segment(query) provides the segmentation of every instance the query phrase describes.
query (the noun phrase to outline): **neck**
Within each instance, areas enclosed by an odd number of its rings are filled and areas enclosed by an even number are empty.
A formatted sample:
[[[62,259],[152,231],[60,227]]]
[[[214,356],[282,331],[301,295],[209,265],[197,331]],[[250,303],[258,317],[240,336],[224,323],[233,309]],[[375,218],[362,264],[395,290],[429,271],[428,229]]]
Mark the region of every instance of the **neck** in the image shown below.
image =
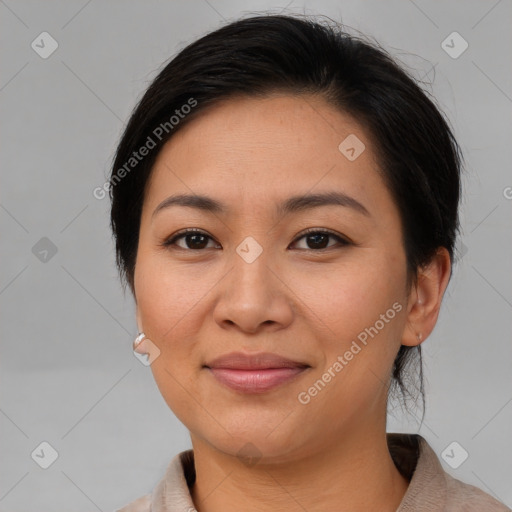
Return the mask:
[[[205,442],[192,436],[196,474],[196,480],[191,493],[197,512],[227,512],[243,510],[247,512],[285,511],[316,512],[331,510],[342,512],[355,512],[373,510],[384,512],[395,512],[399,506],[409,483],[398,471],[389,453],[384,427],[381,434],[360,430],[356,434],[348,436],[332,445],[286,462],[272,463],[262,459],[253,466],[245,465],[236,457],[220,452]]]

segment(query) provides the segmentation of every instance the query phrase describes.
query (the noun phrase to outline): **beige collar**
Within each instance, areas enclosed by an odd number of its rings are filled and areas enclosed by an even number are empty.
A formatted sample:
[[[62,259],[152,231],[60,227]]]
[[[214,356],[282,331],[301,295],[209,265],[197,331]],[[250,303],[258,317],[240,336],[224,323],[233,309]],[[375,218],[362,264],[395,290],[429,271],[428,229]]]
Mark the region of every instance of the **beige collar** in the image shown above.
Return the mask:
[[[444,510],[444,505],[446,498],[446,490],[445,473],[435,453],[424,438],[417,434],[387,433],[388,446],[392,457],[399,471],[411,482],[397,512],[431,512],[435,510]],[[169,464],[164,477],[155,488],[151,496],[151,512],[186,512],[195,510],[189,489],[195,479],[194,459],[193,450],[189,449],[176,455]],[[435,504],[429,500],[429,495],[435,499]]]

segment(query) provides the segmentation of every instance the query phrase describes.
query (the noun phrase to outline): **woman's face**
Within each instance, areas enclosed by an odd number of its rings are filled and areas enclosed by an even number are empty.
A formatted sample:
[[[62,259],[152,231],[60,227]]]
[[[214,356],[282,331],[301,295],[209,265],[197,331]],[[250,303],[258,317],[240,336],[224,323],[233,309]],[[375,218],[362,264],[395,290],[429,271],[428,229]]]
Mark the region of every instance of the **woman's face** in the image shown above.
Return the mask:
[[[237,98],[219,104],[178,131],[159,153],[144,200],[134,281],[139,325],[161,353],[150,366],[165,401],[195,438],[233,456],[249,442],[267,459],[286,460],[331,446],[335,440],[378,424],[381,428],[385,417],[387,383],[407,320],[406,262],[399,213],[380,175],[372,145],[361,125],[315,96],[272,95],[265,99]],[[268,352],[308,366],[293,372],[294,376],[268,389],[235,389],[220,381],[208,366],[215,358],[234,352],[249,354]],[[205,196],[222,206],[217,210],[174,204],[158,208],[169,196]],[[166,247],[165,242],[184,229],[199,229],[201,236],[185,234]],[[338,194],[337,201],[318,198],[307,200],[310,195]]]

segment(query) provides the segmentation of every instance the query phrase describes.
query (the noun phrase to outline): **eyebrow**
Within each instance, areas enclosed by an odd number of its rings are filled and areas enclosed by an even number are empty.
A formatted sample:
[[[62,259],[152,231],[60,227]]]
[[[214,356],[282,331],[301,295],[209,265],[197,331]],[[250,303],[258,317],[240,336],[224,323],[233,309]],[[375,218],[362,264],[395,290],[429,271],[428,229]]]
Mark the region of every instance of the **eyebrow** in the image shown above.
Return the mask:
[[[284,215],[324,206],[329,206],[333,205],[351,208],[355,211],[368,217],[372,217],[367,208],[361,203],[354,198],[346,194],[339,192],[328,192],[295,196],[289,198],[277,206],[277,215]],[[197,209],[208,213],[217,214],[224,214],[229,213],[229,209],[220,202],[207,196],[201,195],[179,194],[168,197],[157,206],[152,215],[154,217],[163,210],[175,206],[187,207]]]

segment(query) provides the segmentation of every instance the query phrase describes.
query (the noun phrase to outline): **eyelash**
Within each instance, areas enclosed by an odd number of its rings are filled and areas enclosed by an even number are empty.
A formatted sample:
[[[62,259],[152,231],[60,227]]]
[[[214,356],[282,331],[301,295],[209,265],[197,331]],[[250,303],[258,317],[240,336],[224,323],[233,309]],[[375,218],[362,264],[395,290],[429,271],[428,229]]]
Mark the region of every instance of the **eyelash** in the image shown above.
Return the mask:
[[[294,239],[293,244],[310,234],[323,234],[335,238],[341,246],[353,245],[353,242],[352,242],[333,231],[327,229],[309,228]],[[171,237],[165,240],[160,245],[164,247],[169,248],[176,245],[176,241],[184,237],[189,234],[197,234],[204,235],[212,240],[215,240],[204,231],[198,229],[189,228],[180,231]],[[321,249],[299,249],[304,251],[321,252],[330,249],[336,246],[331,246]],[[181,250],[199,252],[207,249],[185,249],[182,247],[176,246],[176,248]]]

